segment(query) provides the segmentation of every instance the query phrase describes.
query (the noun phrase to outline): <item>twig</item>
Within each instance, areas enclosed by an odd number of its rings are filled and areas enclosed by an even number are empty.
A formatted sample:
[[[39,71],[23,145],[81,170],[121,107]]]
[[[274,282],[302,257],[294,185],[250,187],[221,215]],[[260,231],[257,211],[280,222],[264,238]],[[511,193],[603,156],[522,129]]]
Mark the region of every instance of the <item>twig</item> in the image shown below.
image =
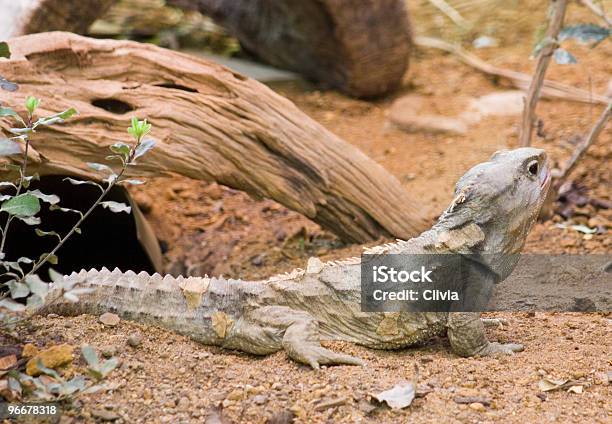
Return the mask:
[[[470,25],[468,21],[458,12],[444,0],[429,0],[430,3],[437,8],[456,24],[460,27],[464,29],[469,29]]]
[[[497,67],[486,62],[475,55],[466,51],[461,47],[436,38],[418,36],[414,38],[415,45],[427,48],[433,48],[445,51],[457,56],[459,60],[485,74],[509,80],[512,85],[517,88],[522,90],[526,90],[531,80],[529,75],[519,72]],[[544,80],[542,87],[541,96],[546,98],[566,100],[592,104],[607,104],[610,100],[607,96],[593,94],[585,90],[580,89],[550,80]]]
[[[560,187],[575,168],[577,164],[584,155],[589,147],[595,142],[606,125],[612,115],[612,101],[606,107],[595,124],[590,131],[588,135],[576,148],[571,157],[565,165],[555,184],[556,188]]]
[[[539,99],[542,85],[544,81],[545,74],[553,54],[558,46],[557,37],[562,26],[567,6],[567,0],[551,0],[551,11],[548,28],[545,35],[544,44],[539,54],[536,69],[528,90],[523,111],[521,129],[519,140],[520,145],[525,146],[530,146],[532,137],[534,124],[536,119],[535,112],[536,106]]]
[[[590,0],[579,0],[579,2],[589,9],[596,15],[602,19],[607,25],[608,27],[612,27],[612,19],[607,16],[604,10],[595,4]]]

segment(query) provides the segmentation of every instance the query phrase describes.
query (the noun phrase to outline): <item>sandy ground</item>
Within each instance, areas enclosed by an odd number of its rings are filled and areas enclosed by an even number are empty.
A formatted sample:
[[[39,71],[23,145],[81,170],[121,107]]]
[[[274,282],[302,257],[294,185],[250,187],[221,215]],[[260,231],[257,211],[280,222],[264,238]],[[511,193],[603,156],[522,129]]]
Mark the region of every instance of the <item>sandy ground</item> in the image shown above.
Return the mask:
[[[608,381],[612,369],[610,316],[605,314],[552,314],[498,313],[510,322],[504,329],[488,329],[489,340],[524,343],[526,350],[511,357],[462,359],[451,353],[446,338],[434,339],[424,346],[392,352],[370,350],[349,344],[333,343],[327,347],[364,358],[367,367],[331,367],[315,371],[291,361],[281,352],[264,358],[202,346],[185,338],[157,328],[124,322],[112,328],[102,326],[93,315],[68,318],[37,317],[27,338],[40,346],[63,342],[78,346],[86,342],[100,348],[113,345],[122,364],[108,379],[109,390],[79,398],[62,419],[62,423],[95,422],[95,411],[103,409],[116,416],[116,422],[202,422],[219,403],[224,409],[219,422],[285,423],[293,416],[296,422],[492,422],[515,423],[538,422],[611,422],[612,388]],[[434,52],[417,53],[401,91],[391,98],[368,102],[298,84],[273,87],[322,124],[367,153],[400,179],[422,208],[423,214],[433,221],[451,199],[454,182],[469,167],[488,158],[496,150],[517,145],[517,116],[488,118],[472,126],[466,136],[408,134],[389,126],[385,115],[395,98],[416,94],[426,97],[425,112],[452,116],[461,112],[469,98],[506,89],[453,58]],[[304,265],[309,256],[317,255],[327,259],[359,254],[363,246],[344,245],[317,225],[271,201],[256,201],[231,189],[178,178],[151,181],[134,193],[170,250],[165,254],[169,273],[212,274],[254,279]],[[545,253],[611,253],[610,230],[611,210],[590,207],[569,223],[600,222],[609,231],[591,236],[554,226],[563,218],[537,224],[528,241],[526,251]],[[556,166],[570,157],[576,135],[586,133],[599,111],[587,105],[560,101],[541,101],[537,112],[543,120],[545,137],[537,137],[534,144],[547,150]],[[612,69],[612,45],[608,42],[593,50],[577,45],[573,51],[582,61],[575,67],[551,66],[550,77],[597,92],[605,92]],[[610,201],[612,134],[607,129],[572,176],[595,198]],[[369,394],[390,388],[400,381],[413,378],[415,364],[419,370],[419,385],[431,391],[404,410],[372,409]],[[516,43],[476,53],[499,66],[530,72],[534,64],[528,61],[529,45]],[[581,394],[558,391],[542,394],[537,382],[545,377],[582,380],[587,384]],[[456,403],[456,396],[476,396],[487,405],[481,407]],[[126,346],[127,336],[139,331],[145,340],[138,348]]]

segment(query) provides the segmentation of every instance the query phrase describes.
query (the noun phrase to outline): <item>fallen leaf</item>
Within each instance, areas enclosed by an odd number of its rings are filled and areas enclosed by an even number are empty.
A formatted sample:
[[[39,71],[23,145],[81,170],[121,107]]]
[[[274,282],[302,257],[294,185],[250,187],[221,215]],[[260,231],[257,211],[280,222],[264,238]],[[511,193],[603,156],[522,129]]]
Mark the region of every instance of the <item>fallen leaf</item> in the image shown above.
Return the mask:
[[[581,385],[575,385],[570,387],[569,386],[568,392],[579,394],[583,393],[583,386]]]
[[[569,379],[561,380],[557,380],[545,378],[538,382],[538,387],[541,391],[545,392],[570,388],[573,386],[582,386],[586,383],[581,381],[575,380],[567,380]]]
[[[386,403],[391,409],[400,409],[409,407],[415,397],[416,391],[414,382],[406,382],[395,385],[392,389],[375,394],[371,394],[372,398],[381,403]]]

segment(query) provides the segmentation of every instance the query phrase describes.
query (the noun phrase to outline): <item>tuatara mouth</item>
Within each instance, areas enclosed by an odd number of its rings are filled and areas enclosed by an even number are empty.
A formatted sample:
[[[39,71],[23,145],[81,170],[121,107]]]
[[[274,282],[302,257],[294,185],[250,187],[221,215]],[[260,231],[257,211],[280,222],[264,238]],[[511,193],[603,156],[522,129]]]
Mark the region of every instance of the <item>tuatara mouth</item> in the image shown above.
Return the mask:
[[[550,182],[551,175],[550,166],[549,168],[547,161],[545,164],[545,171],[543,179],[540,185],[542,189],[543,188]]]

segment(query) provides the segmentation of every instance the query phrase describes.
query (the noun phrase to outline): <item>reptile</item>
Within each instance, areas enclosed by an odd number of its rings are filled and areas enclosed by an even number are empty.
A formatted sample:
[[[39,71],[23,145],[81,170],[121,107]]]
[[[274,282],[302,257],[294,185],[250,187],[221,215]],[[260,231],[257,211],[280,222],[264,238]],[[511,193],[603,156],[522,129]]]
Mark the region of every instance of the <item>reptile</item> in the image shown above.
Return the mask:
[[[163,327],[202,343],[264,356],[282,350],[292,359],[316,369],[323,365],[341,364],[362,365],[361,359],[325,348],[319,342],[326,340],[342,340],[377,349],[398,349],[421,343],[437,335],[447,335],[453,352],[464,357],[514,353],[524,349],[521,344],[488,342],[484,326],[498,324],[500,320],[482,319],[478,312],[362,312],[360,305],[360,257],[324,263],[317,258],[310,258],[306,267],[260,281],[248,281],[211,277],[175,277],[106,269],[75,272],[63,279],[86,289],[77,302],[65,300],[57,283],[40,312],[66,315],[115,313],[125,319]],[[550,174],[545,151],[533,148],[497,151],[487,162],[474,166],[456,183],[454,200],[431,228],[415,238],[385,244],[366,249],[365,253],[434,253],[450,253],[479,255],[485,268],[500,281],[511,273],[517,261],[495,261],[499,256],[486,253],[520,254],[529,231],[538,214],[550,184]]]

